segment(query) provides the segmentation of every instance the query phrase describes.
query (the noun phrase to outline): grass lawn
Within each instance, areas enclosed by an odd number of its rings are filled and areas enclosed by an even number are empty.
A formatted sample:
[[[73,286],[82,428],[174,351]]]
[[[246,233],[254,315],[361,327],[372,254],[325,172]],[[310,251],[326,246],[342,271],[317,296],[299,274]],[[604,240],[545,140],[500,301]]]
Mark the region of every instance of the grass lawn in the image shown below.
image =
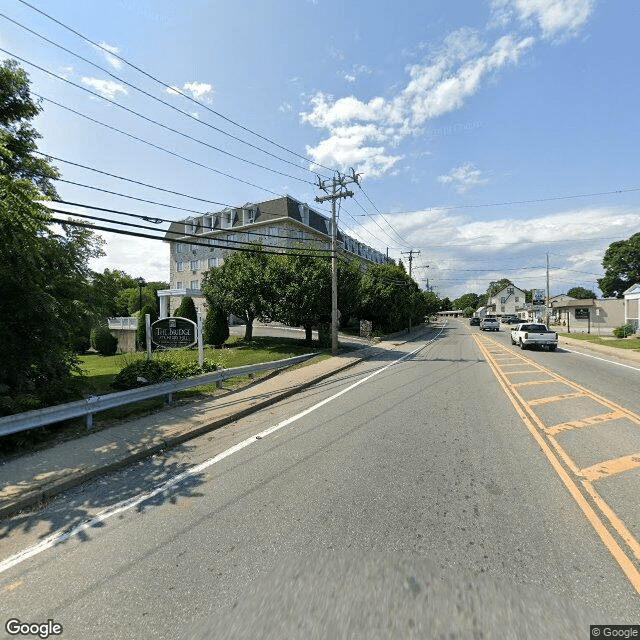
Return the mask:
[[[640,336],[635,336],[624,339],[620,339],[613,337],[601,337],[592,334],[572,333],[559,333],[560,336],[577,340],[581,340],[605,346],[625,349],[640,350]]]
[[[255,337],[251,343],[245,343],[242,337],[231,336],[223,349],[205,348],[204,357],[225,369],[283,359],[316,351],[317,356],[299,366],[303,366],[330,357],[330,349],[320,349],[317,342],[310,346],[304,344],[303,339],[287,338]],[[80,437],[88,433],[83,418],[64,423],[18,433],[3,437],[0,444],[0,457],[20,455],[37,449],[50,447],[61,441]],[[114,392],[110,385],[118,372],[129,363],[147,356],[143,353],[130,353],[107,357],[96,354],[86,354],[79,358],[87,393],[102,395]],[[109,427],[115,423],[155,412],[164,408],[164,399],[160,397],[99,413],[94,416],[94,431]],[[187,401],[192,397],[228,392],[254,382],[261,377],[274,374],[270,371],[262,374],[256,374],[254,380],[246,376],[225,380],[222,392],[213,384],[185,390],[174,395],[174,402]],[[198,362],[197,349],[165,352],[178,359]]]

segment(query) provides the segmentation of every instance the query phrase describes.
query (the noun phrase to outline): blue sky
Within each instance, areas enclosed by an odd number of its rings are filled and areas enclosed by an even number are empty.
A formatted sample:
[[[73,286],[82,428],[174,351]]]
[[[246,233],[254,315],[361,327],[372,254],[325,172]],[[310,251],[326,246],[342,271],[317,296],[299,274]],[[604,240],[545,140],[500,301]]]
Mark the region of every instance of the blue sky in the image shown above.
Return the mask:
[[[213,202],[236,205],[269,199],[284,193],[314,205],[314,171],[357,169],[364,176],[355,198],[343,203],[339,225],[349,234],[397,259],[410,249],[418,251],[413,274],[423,287],[429,282],[442,297],[485,291],[490,281],[509,276],[521,288],[545,288],[546,253],[551,266],[551,294],[564,292],[573,285],[594,288],[606,246],[640,231],[640,179],[638,172],[640,82],[637,3],[630,0],[469,0],[345,3],[328,0],[209,2],[33,0],[34,6],[139,68],[135,70],[18,0],[5,0],[0,26],[1,57],[20,56],[45,109],[35,123],[42,135],[40,150],[62,160],[54,162],[65,180],[197,211],[220,210]],[[164,243],[105,234],[107,256],[93,264],[94,269],[117,268],[149,280],[168,280],[168,249]],[[132,200],[67,183],[57,184],[61,199],[170,220],[187,216],[185,211]],[[80,168],[63,160],[202,199],[189,199]],[[25,30],[24,26],[100,66],[101,70]],[[140,142],[71,112],[68,108],[146,141]],[[90,94],[27,63],[33,64],[98,94]],[[139,92],[136,87],[191,115],[186,116]],[[168,90],[149,76],[179,89],[185,96]],[[158,122],[192,137],[181,136],[143,118]],[[97,97],[104,96],[130,112]]]

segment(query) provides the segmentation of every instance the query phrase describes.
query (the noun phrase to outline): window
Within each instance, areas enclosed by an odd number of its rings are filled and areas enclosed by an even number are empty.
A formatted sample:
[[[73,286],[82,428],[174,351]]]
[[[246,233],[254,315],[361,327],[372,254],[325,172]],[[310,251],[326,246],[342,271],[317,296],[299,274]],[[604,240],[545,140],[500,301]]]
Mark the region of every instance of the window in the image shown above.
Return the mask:
[[[190,287],[192,290],[196,290],[199,289],[199,281],[197,280],[192,280],[190,283]]]
[[[504,304],[506,303],[506,297],[501,297],[501,303]]]
[[[190,263],[190,267],[192,271],[195,271],[199,269],[200,267],[200,260],[198,259],[194,260],[191,260]]]
[[[237,237],[236,234],[229,234],[227,238],[227,241],[233,246],[234,246],[236,241],[237,241]]]
[[[515,300],[516,303],[520,301],[520,300],[518,296],[517,297],[516,295]]]
[[[184,247],[183,243],[176,243],[176,253],[181,253],[184,251]]]
[[[193,234],[195,231],[195,226],[194,222],[196,222],[192,219],[187,219],[185,222],[185,235]]]
[[[512,294],[514,293],[514,289],[513,287],[509,287],[508,289],[507,287],[507,292],[508,294]]]
[[[178,272],[182,272],[184,269],[184,262],[180,261],[178,262],[177,263],[177,270]]]
[[[182,289],[183,287],[183,282],[181,281],[177,281],[176,284],[176,288],[178,289]]]
[[[209,258],[208,261],[208,265],[211,269],[211,267],[216,267],[220,266],[220,258],[215,257],[213,258]]]

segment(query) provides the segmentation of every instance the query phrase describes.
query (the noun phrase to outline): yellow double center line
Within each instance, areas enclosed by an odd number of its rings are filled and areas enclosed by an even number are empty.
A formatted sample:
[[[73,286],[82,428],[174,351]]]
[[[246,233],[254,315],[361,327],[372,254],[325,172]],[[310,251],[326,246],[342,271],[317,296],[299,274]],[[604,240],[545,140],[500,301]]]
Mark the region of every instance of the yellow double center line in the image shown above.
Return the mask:
[[[640,452],[602,461],[581,469],[556,439],[557,435],[568,431],[622,421],[640,428],[640,416],[543,367],[511,349],[491,339],[473,335],[474,339],[502,387],[524,423],[549,460],[552,466],[606,547],[618,563],[636,591],[640,595],[640,544],[621,519],[594,488],[594,482],[620,474],[640,467]],[[586,398],[591,415],[582,416],[578,419],[546,425],[537,408],[552,405],[560,407],[565,403]],[[534,388],[543,394],[528,400],[523,393],[527,388]],[[545,387],[550,392],[545,395]],[[559,394],[558,387],[564,392]]]

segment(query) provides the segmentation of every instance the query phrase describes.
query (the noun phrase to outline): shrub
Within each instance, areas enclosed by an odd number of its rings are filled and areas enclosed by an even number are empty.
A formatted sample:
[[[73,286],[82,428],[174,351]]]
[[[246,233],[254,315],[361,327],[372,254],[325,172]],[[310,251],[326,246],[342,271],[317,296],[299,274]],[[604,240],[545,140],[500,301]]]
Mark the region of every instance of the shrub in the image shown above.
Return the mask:
[[[103,325],[100,325],[93,328],[91,332],[90,339],[91,346],[100,354],[104,356],[110,356],[115,354],[117,350],[118,342],[117,338],[111,334],[107,326]]]
[[[174,313],[174,317],[180,317],[185,318],[197,323],[197,311],[193,299],[189,296],[183,296],[181,303]]]
[[[221,364],[205,359],[201,368],[196,361],[189,359],[182,360],[176,359],[175,354],[158,353],[151,359],[136,360],[126,365],[115,377],[111,387],[117,390],[125,390],[172,380],[182,379],[201,374],[216,371]]]
[[[630,324],[626,324],[622,326],[614,329],[613,333],[616,338],[625,338],[630,335],[632,335],[635,331],[634,325]]]
[[[158,319],[158,314],[154,304],[144,305],[138,317],[138,323],[136,331],[136,347],[142,350],[146,350],[146,325],[145,318],[146,314],[150,314],[150,320],[152,324]]]
[[[203,339],[205,343],[220,348],[229,337],[230,333],[228,323],[228,318],[226,312],[219,307],[215,308],[211,307],[208,311],[205,320],[203,328]]]

